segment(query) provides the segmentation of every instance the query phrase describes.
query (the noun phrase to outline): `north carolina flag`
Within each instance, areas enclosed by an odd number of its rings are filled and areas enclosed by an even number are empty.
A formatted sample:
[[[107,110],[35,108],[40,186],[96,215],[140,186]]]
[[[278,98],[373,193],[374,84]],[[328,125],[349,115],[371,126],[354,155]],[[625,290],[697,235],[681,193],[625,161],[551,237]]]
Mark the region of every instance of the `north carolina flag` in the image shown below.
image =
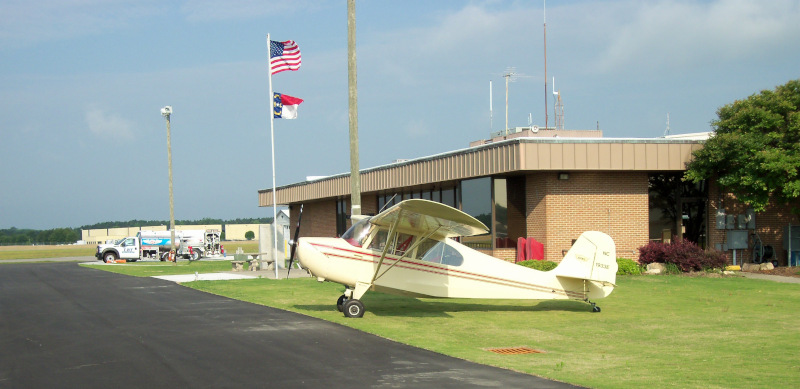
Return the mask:
[[[274,118],[295,119],[297,118],[297,112],[298,106],[305,100],[280,93],[274,93],[273,102],[273,112]]]

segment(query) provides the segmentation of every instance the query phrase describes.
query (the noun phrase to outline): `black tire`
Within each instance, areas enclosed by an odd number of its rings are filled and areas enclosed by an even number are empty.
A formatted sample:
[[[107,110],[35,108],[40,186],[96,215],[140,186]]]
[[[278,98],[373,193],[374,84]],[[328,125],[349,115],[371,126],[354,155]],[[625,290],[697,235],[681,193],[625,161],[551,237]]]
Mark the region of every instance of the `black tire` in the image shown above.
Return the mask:
[[[345,295],[343,293],[338,299],[336,304],[339,312],[343,312],[344,310],[344,303],[345,303],[347,299]]]
[[[592,307],[592,312],[597,313],[601,312],[601,311],[600,307],[595,305],[595,306]]]
[[[200,259],[201,257],[200,252],[197,250],[193,250],[193,251],[189,259],[192,260],[196,261]]]
[[[343,308],[343,312],[345,317],[350,318],[359,318],[363,317],[364,311],[364,305],[360,300],[356,299],[349,299],[344,303]]]
[[[166,252],[160,255],[160,261],[164,262],[165,260],[166,262],[169,254],[170,253]]]
[[[114,251],[109,251],[103,254],[103,261],[106,263],[115,263],[116,259],[117,259],[117,255]]]

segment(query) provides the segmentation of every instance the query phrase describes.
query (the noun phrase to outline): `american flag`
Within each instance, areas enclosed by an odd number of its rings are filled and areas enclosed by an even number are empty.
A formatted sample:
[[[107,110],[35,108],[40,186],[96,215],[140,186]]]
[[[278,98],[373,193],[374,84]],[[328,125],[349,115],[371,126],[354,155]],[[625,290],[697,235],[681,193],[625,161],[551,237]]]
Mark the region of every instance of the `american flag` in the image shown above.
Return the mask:
[[[301,64],[301,54],[299,48],[295,42],[290,40],[282,42],[274,41],[270,41],[270,70],[272,75],[283,71],[290,70],[294,71],[298,70]]]

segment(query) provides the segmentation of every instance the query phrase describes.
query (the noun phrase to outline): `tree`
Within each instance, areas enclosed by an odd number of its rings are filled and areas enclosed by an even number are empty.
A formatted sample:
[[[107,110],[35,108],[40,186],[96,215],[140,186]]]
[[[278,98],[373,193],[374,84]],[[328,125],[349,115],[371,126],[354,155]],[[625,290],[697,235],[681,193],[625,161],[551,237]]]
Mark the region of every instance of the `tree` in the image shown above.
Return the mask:
[[[737,199],[751,206],[757,211],[764,211],[771,198],[786,204],[797,202],[800,194],[800,78],[772,89],[763,91],[719,108],[717,112],[718,119],[711,122],[715,132],[701,150],[696,151],[684,177],[696,183],[705,179],[715,179],[718,184],[735,195]]]
[[[255,235],[253,231],[247,231],[245,234],[245,239],[248,240],[253,240],[255,237]]]

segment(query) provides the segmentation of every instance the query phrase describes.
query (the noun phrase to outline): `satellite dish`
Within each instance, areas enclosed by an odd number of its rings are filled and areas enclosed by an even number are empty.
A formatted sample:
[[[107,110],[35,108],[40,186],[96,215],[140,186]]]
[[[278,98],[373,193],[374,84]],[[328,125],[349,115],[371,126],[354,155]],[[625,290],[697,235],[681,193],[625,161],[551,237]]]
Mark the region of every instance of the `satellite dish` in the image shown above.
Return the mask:
[[[536,133],[540,130],[539,129],[538,125],[535,125],[531,127],[531,130],[535,133]]]

